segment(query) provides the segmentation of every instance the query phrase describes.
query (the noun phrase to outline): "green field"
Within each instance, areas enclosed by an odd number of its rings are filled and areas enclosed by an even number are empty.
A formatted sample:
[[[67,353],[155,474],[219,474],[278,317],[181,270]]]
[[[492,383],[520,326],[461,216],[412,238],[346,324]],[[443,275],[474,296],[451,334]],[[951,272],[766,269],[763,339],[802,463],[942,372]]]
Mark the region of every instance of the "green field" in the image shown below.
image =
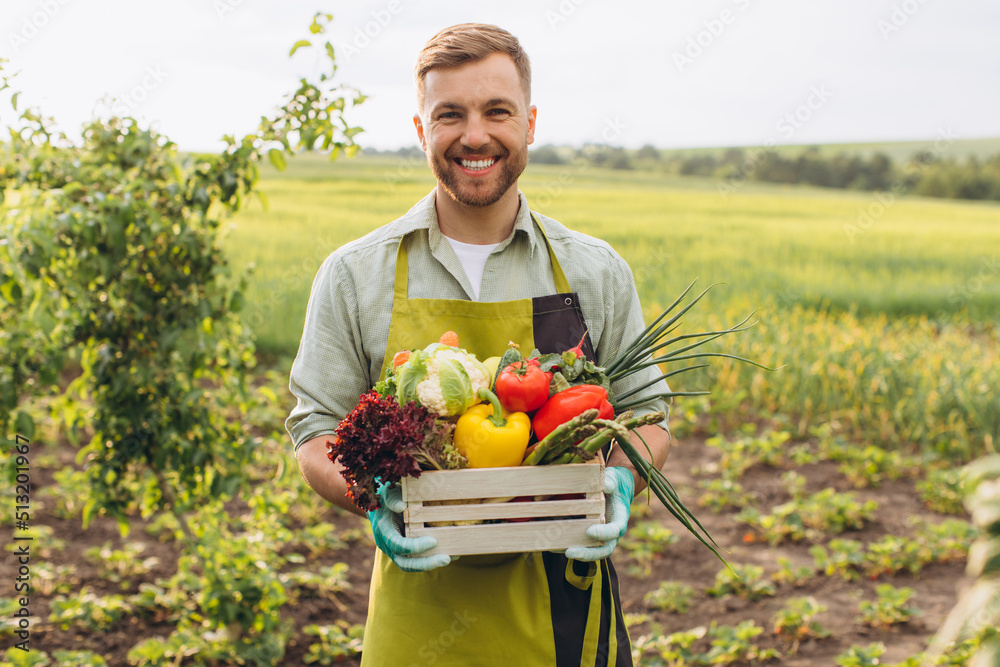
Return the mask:
[[[653,317],[693,280],[720,285],[685,319],[691,330],[733,324],[755,309],[758,323],[752,331],[725,340],[724,348],[784,369],[772,374],[737,364],[719,363],[710,375],[690,379],[692,385],[716,384],[713,402],[721,412],[742,401],[745,408],[797,418],[800,432],[832,420],[855,435],[904,444],[915,443],[964,458],[995,447],[1000,433],[1000,399],[988,388],[1000,386],[1000,263],[1000,206],[909,197],[890,202],[867,193],[750,184],[724,195],[714,180],[564,166],[531,165],[520,183],[534,208],[576,229],[608,240],[631,264],[648,319]],[[260,351],[286,360],[296,349],[312,279],[323,258],[342,244],[399,216],[434,186],[428,169],[416,160],[368,157],[331,163],[310,156],[293,162],[285,173],[265,172],[262,184],[270,210],[255,205],[240,215],[228,240],[235,266],[255,265],[245,318],[257,334]]]
[[[748,184],[737,192],[723,195],[713,180],[585,168],[532,165],[520,184],[534,208],[579,230],[607,240],[629,261],[650,314],[692,280],[729,284],[714,297],[763,306],[771,302],[896,315],[958,316],[963,309],[975,320],[994,320],[1000,316],[1000,268],[996,248],[1000,247],[1000,206],[908,197],[884,207],[874,194]],[[424,165],[387,158],[364,158],[328,163],[307,157],[292,163],[285,174],[265,173],[263,187],[271,205],[268,212],[256,204],[238,218],[231,239],[233,262],[238,266],[254,262],[256,292],[250,295],[262,313],[250,312],[263,351],[294,352],[312,277],[324,257],[342,244],[398,217],[434,186]]]

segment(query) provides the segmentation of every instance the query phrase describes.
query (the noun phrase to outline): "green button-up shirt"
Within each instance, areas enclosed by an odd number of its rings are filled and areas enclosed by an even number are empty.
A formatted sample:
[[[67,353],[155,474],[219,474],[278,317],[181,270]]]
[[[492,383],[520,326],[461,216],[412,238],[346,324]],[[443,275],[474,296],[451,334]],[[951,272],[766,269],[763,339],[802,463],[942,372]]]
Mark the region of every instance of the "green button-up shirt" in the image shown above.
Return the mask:
[[[313,283],[300,346],[291,370],[290,389],[298,402],[285,423],[296,448],[312,438],[333,433],[342,418],[355,406],[360,396],[378,381],[385,355],[393,300],[394,275],[398,245],[405,234],[418,231],[408,248],[410,298],[429,298],[475,300],[472,286],[454,250],[439,229],[433,191],[401,218],[335,250],[322,264]],[[536,213],[573,291],[577,292],[599,364],[646,328],[629,265],[605,242],[567,228],[554,220]],[[525,196],[519,192],[520,206],[512,233],[487,258],[478,301],[491,302],[546,296],[556,291],[544,238],[531,218]],[[616,394],[656,378],[654,368],[612,385]],[[666,403],[657,399],[634,412],[667,411]],[[654,394],[667,390],[664,382],[639,395]]]

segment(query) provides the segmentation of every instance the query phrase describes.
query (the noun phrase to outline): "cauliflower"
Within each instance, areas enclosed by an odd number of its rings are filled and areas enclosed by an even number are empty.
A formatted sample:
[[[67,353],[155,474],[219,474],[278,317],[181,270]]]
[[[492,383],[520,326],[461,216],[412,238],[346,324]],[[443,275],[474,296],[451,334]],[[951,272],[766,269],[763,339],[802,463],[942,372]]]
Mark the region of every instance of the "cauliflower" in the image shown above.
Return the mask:
[[[479,401],[477,394],[480,388],[490,388],[492,377],[488,370],[475,356],[461,349],[435,343],[422,350],[412,353],[408,361],[396,370],[397,398],[400,403],[415,401],[439,416],[458,416]]]

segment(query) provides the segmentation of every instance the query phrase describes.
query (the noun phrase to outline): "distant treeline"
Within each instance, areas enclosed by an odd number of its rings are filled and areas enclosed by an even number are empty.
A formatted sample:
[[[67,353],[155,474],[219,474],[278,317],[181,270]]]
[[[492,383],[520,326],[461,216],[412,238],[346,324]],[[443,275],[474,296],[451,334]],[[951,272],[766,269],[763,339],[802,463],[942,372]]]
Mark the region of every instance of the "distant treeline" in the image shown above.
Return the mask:
[[[649,144],[635,151],[604,145],[588,145],[578,149],[547,145],[531,150],[531,161],[537,164],[574,165],[589,164],[605,168],[648,170],[718,179],[720,188],[733,188],[746,181],[810,185],[824,187],[873,191],[890,190],[898,194],[903,192],[934,197],[1000,201],[1000,154],[983,159],[970,156],[963,160],[947,157],[947,147],[917,153],[903,162],[894,162],[889,156],[877,152],[868,156],[856,154],[823,152],[817,147],[804,148],[796,157],[785,149],[764,148],[754,149],[732,148],[724,151],[689,153],[659,150]],[[424,156],[417,148],[403,148],[396,151],[364,151],[412,158]]]
[[[926,196],[980,200],[1000,200],[1000,153],[985,159],[969,157],[964,160],[949,158],[939,152],[927,151],[916,154],[904,162],[895,162],[882,152],[866,156],[844,153],[828,154],[815,147],[806,148],[796,156],[777,150],[732,148],[719,153],[665,154],[648,145],[634,152],[614,147],[586,147],[576,151],[569,160],[556,148],[545,146],[532,152],[532,160],[538,163],[558,164],[586,158],[593,164],[618,169],[652,169],[680,175],[702,176],[719,179],[721,187],[733,187],[746,180],[861,190],[890,190]]]

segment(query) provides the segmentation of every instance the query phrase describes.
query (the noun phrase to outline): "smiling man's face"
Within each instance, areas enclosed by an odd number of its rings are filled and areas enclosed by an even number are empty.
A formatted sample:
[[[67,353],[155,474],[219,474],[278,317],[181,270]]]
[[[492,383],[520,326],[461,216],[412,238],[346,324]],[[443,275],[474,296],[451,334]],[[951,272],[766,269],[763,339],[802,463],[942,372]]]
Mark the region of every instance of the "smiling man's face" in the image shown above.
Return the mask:
[[[517,182],[528,161],[527,146],[533,142],[536,109],[529,105],[513,60],[504,53],[495,53],[484,59],[455,67],[433,69],[426,73],[424,107],[414,120],[420,142],[439,185],[458,203],[473,207],[489,206],[501,200]]]

